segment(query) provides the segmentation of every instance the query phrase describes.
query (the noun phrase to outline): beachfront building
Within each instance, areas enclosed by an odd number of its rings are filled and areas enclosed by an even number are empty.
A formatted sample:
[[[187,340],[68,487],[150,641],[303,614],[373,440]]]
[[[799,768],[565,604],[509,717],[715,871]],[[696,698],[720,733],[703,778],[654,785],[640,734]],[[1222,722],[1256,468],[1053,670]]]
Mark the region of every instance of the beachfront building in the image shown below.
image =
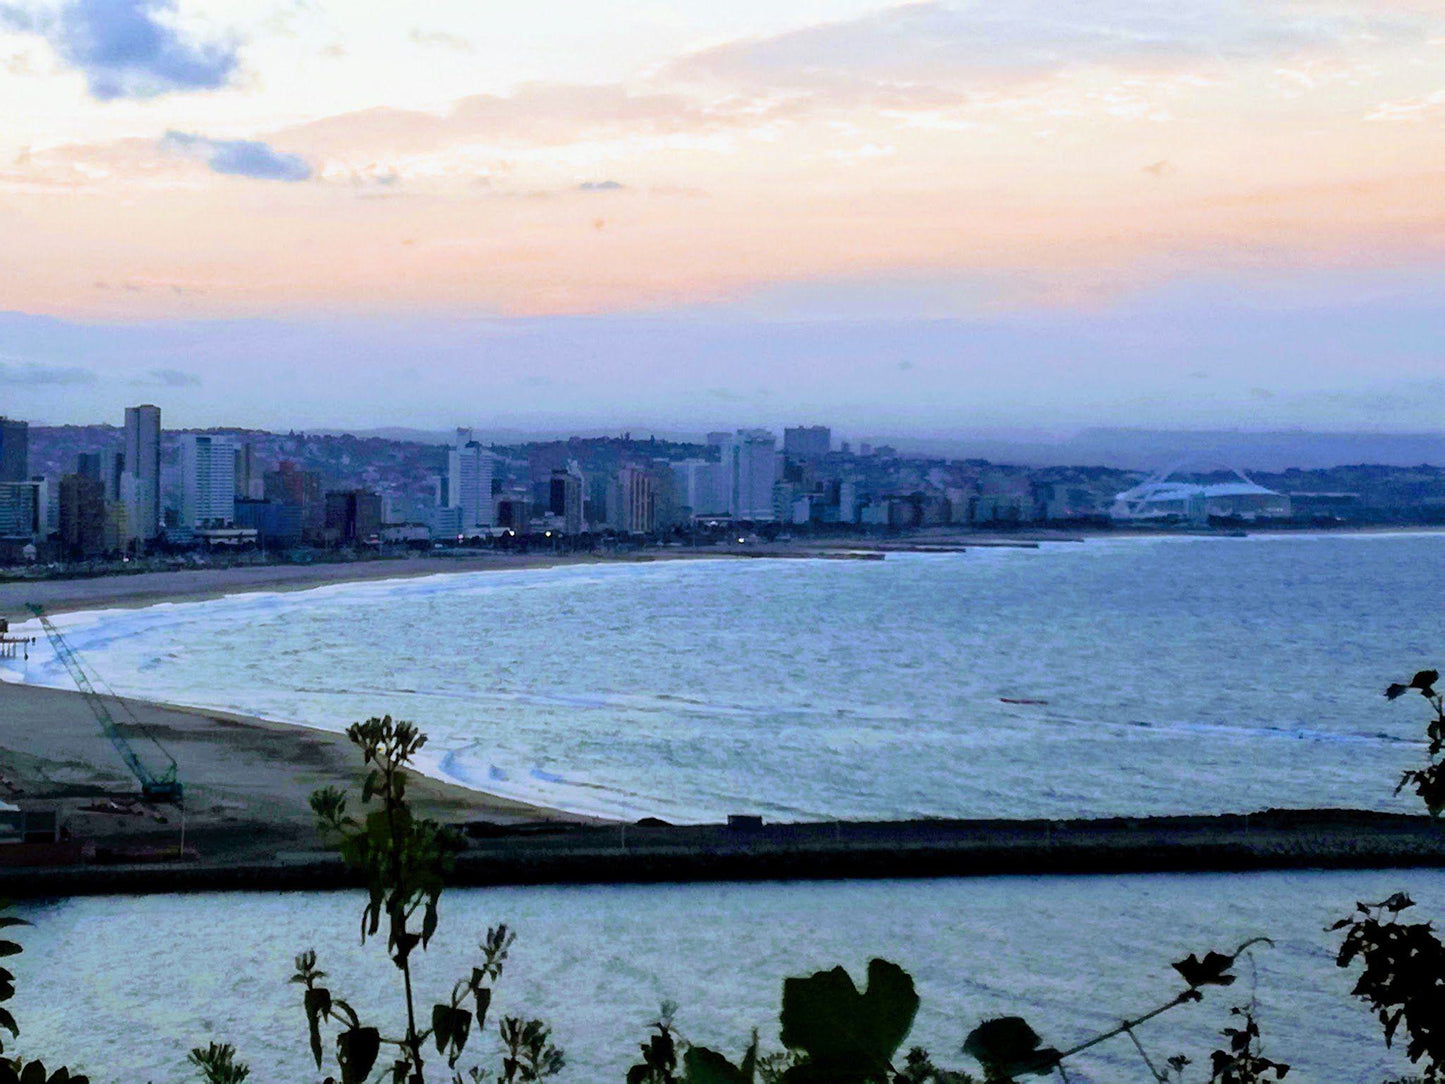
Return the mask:
[[[0,540],[31,542],[44,540],[48,536],[46,514],[48,503],[48,486],[42,479],[17,481],[0,481]]]
[[[474,438],[471,430],[458,428],[456,442],[449,454],[447,487],[448,506],[460,511],[460,534],[474,533],[479,529],[489,530],[496,524],[492,492],[493,472],[493,456]]]
[[[383,518],[381,497],[376,492],[360,489],[327,492],[325,496],[325,528],[329,537],[344,544],[368,543],[379,540]]]
[[[276,470],[265,472],[263,476],[263,499],[272,503],[293,505],[300,510],[300,522],[303,533],[319,533],[324,526],[324,507],[321,477],[318,472],[302,470],[293,460],[283,460],[278,463]]]
[[[181,526],[192,529],[229,527],[233,525],[235,501],[235,444],[227,438],[205,434],[184,434],[181,441],[182,463],[182,495]]]
[[[675,503],[690,513],[693,517],[726,514],[728,507],[728,495],[722,463],[699,458],[693,458],[671,463]]]
[[[650,534],[657,527],[657,504],[656,477],[651,471],[635,466],[625,466],[618,471],[609,492],[608,524],[616,530],[631,534]]]
[[[584,480],[580,469],[574,460],[566,468],[553,470],[550,478],[548,512],[560,520],[562,532],[569,535],[581,534],[584,529],[583,502]]]
[[[719,436],[720,468],[720,484],[727,501],[726,510],[733,518],[743,521],[764,522],[774,520],[774,488],[778,475],[776,440],[772,433],[761,429],[740,429],[734,434],[709,434],[709,440]]]
[[[58,489],[59,499],[58,534],[63,553],[69,559],[88,559],[100,555],[105,549],[105,511],[104,486],[99,480],[80,473],[64,475],[60,480]]]
[[[145,404],[126,409],[124,423],[123,471],[118,498],[126,503],[129,511],[129,529],[133,536],[144,541],[154,539],[161,531],[161,412],[157,406]]]

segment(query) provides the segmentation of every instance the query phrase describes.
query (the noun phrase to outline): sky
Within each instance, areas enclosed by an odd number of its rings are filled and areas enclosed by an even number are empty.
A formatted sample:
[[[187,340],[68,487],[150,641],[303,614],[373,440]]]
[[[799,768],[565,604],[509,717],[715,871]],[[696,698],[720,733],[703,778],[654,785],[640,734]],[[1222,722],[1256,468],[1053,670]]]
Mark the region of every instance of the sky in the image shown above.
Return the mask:
[[[478,424],[746,425],[822,421],[862,431],[1059,430],[1090,426],[1440,430],[1445,379],[1445,0],[962,0],[889,5],[856,0],[652,0],[620,6],[570,0],[436,0],[424,5],[324,0],[0,0],[0,412],[47,422],[115,420],[126,402],[155,399],[175,424],[289,427]]]

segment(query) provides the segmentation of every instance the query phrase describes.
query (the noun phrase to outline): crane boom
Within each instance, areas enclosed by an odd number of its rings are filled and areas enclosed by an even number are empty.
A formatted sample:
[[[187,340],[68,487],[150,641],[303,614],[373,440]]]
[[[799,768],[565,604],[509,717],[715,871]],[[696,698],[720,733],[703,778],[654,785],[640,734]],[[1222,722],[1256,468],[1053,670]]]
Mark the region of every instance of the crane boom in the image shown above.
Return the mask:
[[[71,677],[101,728],[140,785],[143,798],[152,801],[180,801],[184,790],[177,776],[177,763],[157,742],[157,747],[169,763],[159,775],[152,771],[139,756],[121,729],[101,694],[97,691],[78,654],[39,606],[32,605],[28,608],[37,617],[53,648],[58,659]]]

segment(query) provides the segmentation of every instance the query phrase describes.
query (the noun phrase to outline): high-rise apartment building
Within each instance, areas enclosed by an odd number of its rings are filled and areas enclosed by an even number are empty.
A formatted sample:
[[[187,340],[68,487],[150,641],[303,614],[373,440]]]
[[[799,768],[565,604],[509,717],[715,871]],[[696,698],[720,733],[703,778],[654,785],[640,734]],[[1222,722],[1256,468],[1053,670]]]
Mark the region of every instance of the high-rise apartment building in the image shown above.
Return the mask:
[[[102,484],[104,499],[108,502],[119,502],[121,493],[124,470],[124,452],[112,450],[92,453],[80,453],[77,457],[77,466],[76,473]]]
[[[263,498],[268,501],[293,505],[300,509],[300,519],[303,531],[316,532],[324,526],[324,506],[320,473],[301,470],[293,460],[282,460],[275,471],[269,471],[264,473]]]
[[[227,438],[203,434],[185,434],[182,439],[182,494],[181,525],[190,528],[225,527],[234,523],[235,481],[235,444]]]
[[[131,529],[137,538],[147,542],[156,537],[161,530],[161,413],[158,407],[149,404],[128,408],[125,412],[123,460],[125,473],[130,480],[122,479],[120,498],[127,501],[131,510],[130,521]]]
[[[492,455],[474,438],[470,429],[457,429],[457,444],[449,452],[448,485],[448,505],[460,510],[462,532],[478,528],[492,528],[495,521],[492,493],[493,469]]]
[[[66,556],[71,559],[84,559],[97,556],[104,551],[106,523],[103,484],[97,479],[77,473],[62,476],[59,483],[59,500],[58,533],[60,543]]]
[[[825,426],[784,428],[784,455],[797,458],[822,458],[831,451],[831,429]]]
[[[565,469],[553,470],[549,485],[549,512],[562,520],[564,533],[571,535],[580,534],[584,530],[583,507],[583,495],[584,481],[580,471],[574,464]]]
[[[656,528],[657,497],[655,477],[652,472],[636,466],[626,466],[619,470],[609,491],[609,523],[614,529],[628,533],[652,533]]]
[[[736,519],[757,522],[771,521],[775,518],[773,488],[777,478],[777,462],[776,441],[772,433],[759,429],[740,429],[720,445],[720,480],[727,499],[726,511]]]
[[[248,440],[236,447],[235,481],[237,499],[257,500],[262,499],[264,492],[263,473],[257,460],[254,444]]]
[[[47,485],[44,481],[30,480],[26,481],[0,481],[0,540],[32,542],[44,540],[48,533],[46,523],[48,498]]]
[[[363,543],[379,539],[382,523],[382,501],[380,495],[371,491],[358,489],[342,491],[328,491],[325,496],[325,527],[329,533],[334,532],[337,540],[346,544]]]
[[[722,484],[724,478],[723,463],[702,459],[689,459],[672,463],[674,501],[680,510],[693,516],[728,514],[728,501],[727,487]]]
[[[0,482],[23,482],[29,479],[28,460],[28,422],[0,417]]]

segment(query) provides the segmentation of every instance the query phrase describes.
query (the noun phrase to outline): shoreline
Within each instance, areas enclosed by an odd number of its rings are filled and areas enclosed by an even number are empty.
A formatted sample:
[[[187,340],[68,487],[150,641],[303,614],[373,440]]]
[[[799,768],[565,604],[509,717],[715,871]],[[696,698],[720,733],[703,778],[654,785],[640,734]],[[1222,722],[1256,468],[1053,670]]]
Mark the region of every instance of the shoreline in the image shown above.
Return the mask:
[[[732,556],[724,552],[691,551],[671,553],[664,551],[637,555],[558,554],[480,555],[473,557],[421,557],[290,565],[286,564],[172,570],[63,579],[6,581],[0,584],[0,615],[16,623],[32,619],[26,605],[35,601],[50,615],[117,609],[139,609],[163,603],[199,602],[252,593],[289,593],[323,587],[489,571],[520,571],[605,563],[634,563]]]
[[[228,712],[104,698],[138,753],[152,770],[163,769],[167,753],[177,761],[186,791],[184,811],[173,806],[143,806],[137,801],[139,788],[78,691],[0,681],[0,800],[29,813],[54,811],[71,836],[51,849],[58,864],[74,864],[88,848],[95,858],[123,858],[127,853],[164,857],[184,849],[204,860],[239,866],[274,858],[278,853],[315,851],[321,844],[309,806],[309,794],[323,786],[339,786],[354,796],[365,775],[361,758],[344,734]],[[413,771],[410,790],[420,814],[451,823],[485,821],[502,826],[545,823],[603,824],[607,821],[494,795]],[[0,878],[23,857],[13,844],[0,844]]]
[[[1227,539],[1240,537],[1228,531],[1203,532],[1040,528],[1015,532],[976,532],[940,530],[937,534],[806,539],[732,547],[725,546],[649,548],[619,553],[497,554],[418,556],[348,561],[184,569],[0,582],[0,617],[16,624],[32,619],[26,605],[37,602],[51,615],[103,610],[143,608],[161,603],[198,602],[258,592],[290,593],[322,587],[478,572],[541,570],[574,566],[651,563],[689,560],[882,558],[897,553],[965,552],[970,548],[1037,548],[1040,543],[1086,543],[1090,541],[1156,538]],[[1264,526],[1248,529],[1246,536],[1268,538],[1442,534],[1445,528],[1428,525],[1296,529]]]

